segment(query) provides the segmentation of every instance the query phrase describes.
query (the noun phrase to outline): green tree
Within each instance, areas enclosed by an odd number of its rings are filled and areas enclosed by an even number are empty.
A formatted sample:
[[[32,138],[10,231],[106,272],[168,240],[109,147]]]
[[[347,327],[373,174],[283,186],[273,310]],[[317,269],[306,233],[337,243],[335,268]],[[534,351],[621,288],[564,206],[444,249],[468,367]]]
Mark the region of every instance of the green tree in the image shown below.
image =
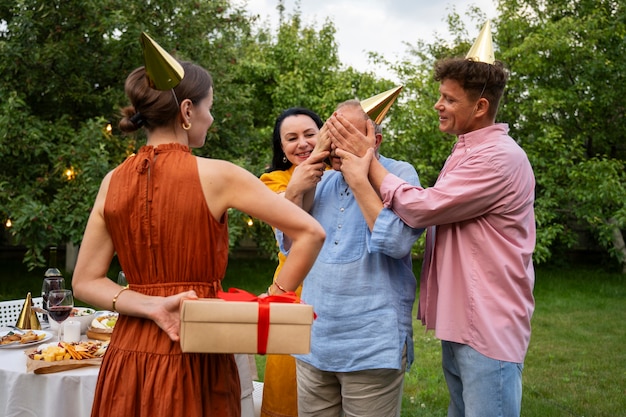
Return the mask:
[[[25,261],[31,269],[44,264],[43,251],[45,247],[70,242],[78,244],[101,179],[105,173],[121,161],[141,143],[142,137],[123,137],[114,129],[110,134],[104,130],[108,120],[115,128],[118,108],[125,103],[123,84],[127,74],[142,63],[139,34],[145,30],[181,59],[193,60],[209,69],[214,76],[216,84],[215,115],[217,122],[210,133],[210,145],[198,152],[220,157],[241,155],[246,149],[238,146],[239,138],[249,137],[252,126],[245,86],[234,81],[234,69],[241,56],[240,52],[250,39],[250,19],[243,10],[232,8],[228,1],[184,3],[163,0],[146,6],[145,2],[112,0],[94,1],[57,1],[23,0],[3,4],[0,8],[0,52],[4,59],[0,63],[0,95],[3,99],[0,109],[0,153],[3,163],[0,169],[0,217],[12,220],[12,243],[27,246]]]
[[[283,2],[278,1],[279,24],[275,34],[269,27],[259,26],[252,41],[244,52],[247,60],[240,62],[237,69],[238,81],[248,87],[248,94],[253,98],[251,104],[257,136],[246,141],[248,158],[238,160],[239,164],[247,168],[257,175],[263,174],[271,159],[271,141],[275,118],[285,109],[295,106],[307,107],[317,112],[323,119],[330,116],[338,102],[353,98],[365,98],[392,87],[390,81],[378,80],[373,73],[360,73],[351,68],[344,69],[339,61],[334,24],[328,20],[318,29],[312,25],[303,24],[299,9],[288,15],[284,11]],[[276,251],[274,235],[268,225],[253,220],[253,227],[248,227],[249,216],[233,210],[230,214],[231,238],[235,244],[247,238],[256,241],[267,255],[275,256]]]
[[[353,97],[363,98],[390,87],[389,83],[376,80],[373,74],[362,74],[350,68],[343,69],[337,55],[334,26],[329,20],[319,29],[302,24],[299,11],[288,17],[281,14],[281,23],[275,35],[269,28],[257,27],[257,16],[250,16],[227,0],[185,3],[169,0],[147,3],[136,0],[62,1],[22,0],[0,4],[0,51],[4,59],[0,63],[0,97],[0,155],[4,163],[0,169],[0,218],[12,220],[11,243],[28,248],[25,261],[30,268],[44,265],[43,251],[47,246],[68,243],[79,244],[89,211],[103,176],[144,142],[142,135],[128,137],[120,135],[116,128],[119,107],[126,104],[122,86],[127,74],[142,63],[139,35],[144,30],[179,59],[194,61],[207,68],[213,75],[215,84],[214,124],[208,133],[207,145],[193,152],[199,155],[230,160],[260,176],[269,160],[272,122],[282,109],[296,105],[308,106],[326,118],[338,102]],[[231,245],[236,246],[244,237],[252,237],[271,253],[275,252],[272,236],[266,225],[247,226],[248,217],[233,210],[229,218]],[[111,121],[112,131],[104,130]]]
[[[536,199],[537,243],[534,260],[542,262],[563,256],[563,250],[581,247],[585,233],[590,233],[593,240],[592,247],[602,247],[626,269],[626,252],[622,230],[626,228],[625,126],[616,122],[623,119],[626,72],[621,64],[626,58],[626,12],[622,3],[611,1],[543,1],[501,0],[493,34],[497,58],[505,62],[512,72],[497,120],[509,123],[512,135],[529,155],[537,180]],[[395,150],[416,166],[424,185],[432,185],[452,145],[438,130],[433,105],[438,96],[437,85],[432,79],[433,64],[438,59],[451,56],[464,56],[485,20],[484,14],[471,7],[467,14],[476,25],[470,37],[458,13],[453,10],[448,17],[448,25],[453,41],[438,38],[431,44],[409,45],[410,58],[406,62],[388,63],[406,86],[403,95],[404,105],[397,107],[388,126],[396,132]]]
[[[589,232],[594,240],[619,262],[626,274],[626,252],[622,230],[626,229],[626,148],[624,140],[626,128],[620,121],[624,119],[626,86],[626,73],[623,63],[626,59],[626,9],[623,3],[608,0],[588,1],[529,1],[501,0],[497,30],[497,39],[502,59],[510,66],[512,75],[503,109],[503,118],[511,121],[515,134],[529,154],[537,175],[537,213],[539,238],[542,243],[539,259],[545,259],[561,247],[571,248],[580,245],[581,233]]]

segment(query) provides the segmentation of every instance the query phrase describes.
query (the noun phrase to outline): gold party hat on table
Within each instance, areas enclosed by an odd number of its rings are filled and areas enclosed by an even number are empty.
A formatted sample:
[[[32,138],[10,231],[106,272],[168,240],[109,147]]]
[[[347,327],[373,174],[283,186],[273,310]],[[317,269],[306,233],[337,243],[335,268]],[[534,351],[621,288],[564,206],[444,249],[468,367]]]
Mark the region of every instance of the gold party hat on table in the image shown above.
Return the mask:
[[[31,308],[33,306],[31,293],[29,292],[26,298],[15,327],[22,329],[28,329],[37,330],[41,329],[41,326],[35,311]]]
[[[391,106],[395,101],[403,87],[404,86],[399,86],[361,101],[360,103],[363,109],[376,124],[380,124],[383,120]]]
[[[477,62],[481,62],[489,64],[493,64],[495,62],[495,58],[493,48],[491,29],[491,25],[489,20],[487,20],[474,43],[465,58]]]
[[[184,70],[181,64],[144,32],[141,33],[141,42],[143,50],[145,68],[151,88],[163,91],[172,89],[178,85],[184,76]]]

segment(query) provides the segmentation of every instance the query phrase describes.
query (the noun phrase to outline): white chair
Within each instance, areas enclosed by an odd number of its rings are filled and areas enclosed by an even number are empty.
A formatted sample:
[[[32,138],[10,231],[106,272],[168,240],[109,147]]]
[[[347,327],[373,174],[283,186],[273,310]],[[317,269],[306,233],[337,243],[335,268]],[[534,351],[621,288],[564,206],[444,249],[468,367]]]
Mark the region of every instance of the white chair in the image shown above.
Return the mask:
[[[9,326],[13,326],[16,324],[20,314],[25,302],[25,299],[21,299],[17,300],[1,301],[0,304],[0,328]],[[41,308],[43,308],[43,297],[33,297],[32,300],[34,306]],[[36,313],[40,321],[40,323],[42,319],[42,315],[40,313]]]

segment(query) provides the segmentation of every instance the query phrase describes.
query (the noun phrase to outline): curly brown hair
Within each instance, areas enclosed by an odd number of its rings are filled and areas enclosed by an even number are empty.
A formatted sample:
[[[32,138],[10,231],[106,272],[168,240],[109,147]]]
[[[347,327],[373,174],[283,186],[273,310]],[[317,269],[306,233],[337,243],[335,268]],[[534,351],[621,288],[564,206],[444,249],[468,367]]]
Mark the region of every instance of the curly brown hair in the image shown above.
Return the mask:
[[[496,113],[508,79],[509,73],[502,62],[497,60],[492,64],[485,63],[463,58],[449,58],[438,61],[435,65],[435,70],[434,79],[439,82],[448,79],[456,80],[468,95],[470,99],[477,100],[481,97],[485,98],[490,102],[489,111],[489,115],[495,119]]]

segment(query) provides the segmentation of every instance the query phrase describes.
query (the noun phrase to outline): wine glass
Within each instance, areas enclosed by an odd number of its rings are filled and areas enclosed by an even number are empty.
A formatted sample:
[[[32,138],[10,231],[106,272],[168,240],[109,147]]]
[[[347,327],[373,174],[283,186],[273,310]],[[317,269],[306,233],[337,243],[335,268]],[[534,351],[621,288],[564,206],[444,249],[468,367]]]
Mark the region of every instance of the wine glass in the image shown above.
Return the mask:
[[[43,308],[47,310],[48,302],[48,295],[50,291],[55,290],[60,290],[65,288],[64,277],[60,276],[49,276],[44,278],[43,281],[42,288]],[[49,318],[45,314],[42,319],[47,322]]]
[[[74,306],[74,301],[72,291],[68,289],[62,289],[58,290],[51,290],[48,295],[48,314],[51,319],[58,323],[57,342],[61,342],[62,323],[70,316]]]

